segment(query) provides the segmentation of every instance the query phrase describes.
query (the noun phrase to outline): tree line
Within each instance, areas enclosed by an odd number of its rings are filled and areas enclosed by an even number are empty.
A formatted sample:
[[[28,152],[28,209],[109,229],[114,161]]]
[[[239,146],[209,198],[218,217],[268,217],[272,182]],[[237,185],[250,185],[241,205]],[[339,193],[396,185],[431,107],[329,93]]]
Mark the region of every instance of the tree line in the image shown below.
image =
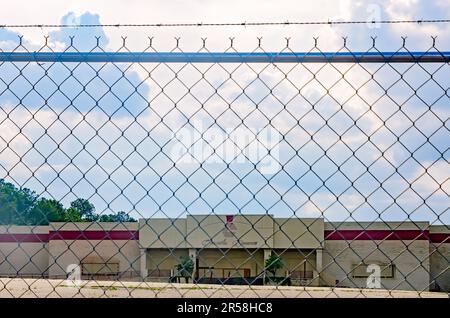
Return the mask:
[[[51,222],[137,222],[126,213],[122,211],[115,214],[96,214],[94,205],[86,199],[79,198],[71,202],[69,208],[64,208],[63,204],[57,200],[41,197],[33,191],[27,188],[18,188],[11,183],[7,182],[3,179],[0,179],[0,224],[29,225],[47,225]]]

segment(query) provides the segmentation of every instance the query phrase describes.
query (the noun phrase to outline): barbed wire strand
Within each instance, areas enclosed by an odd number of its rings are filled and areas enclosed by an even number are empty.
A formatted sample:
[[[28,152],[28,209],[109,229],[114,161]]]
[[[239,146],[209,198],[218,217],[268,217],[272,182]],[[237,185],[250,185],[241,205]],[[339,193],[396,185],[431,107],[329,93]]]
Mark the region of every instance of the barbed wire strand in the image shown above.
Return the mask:
[[[366,20],[344,21],[335,21],[331,20],[323,21],[297,21],[289,22],[291,21],[275,22],[237,22],[215,23],[205,23],[201,22],[195,23],[143,23],[137,24],[131,23],[119,24],[121,23],[111,24],[0,24],[0,28],[82,28],[105,27],[203,27],[240,26],[291,26],[314,25],[334,25],[357,24],[413,24],[436,23],[450,23],[450,19],[417,19],[415,20]]]

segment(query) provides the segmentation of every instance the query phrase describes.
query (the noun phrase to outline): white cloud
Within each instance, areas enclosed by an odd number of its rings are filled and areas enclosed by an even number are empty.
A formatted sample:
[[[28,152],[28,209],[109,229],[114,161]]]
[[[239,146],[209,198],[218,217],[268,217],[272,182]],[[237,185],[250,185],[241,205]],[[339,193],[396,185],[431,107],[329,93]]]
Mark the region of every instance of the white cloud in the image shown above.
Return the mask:
[[[60,23],[63,15],[68,23],[74,22],[87,11],[98,15],[101,23],[218,22],[294,21],[368,19],[371,12],[364,1],[255,1],[111,1],[55,1],[27,2],[19,1],[5,3],[0,18],[4,24],[33,23]],[[185,51],[198,51],[202,45],[201,37],[207,37],[207,48],[212,51],[225,51],[230,44],[229,36],[235,36],[235,48],[243,52],[257,49],[257,37],[262,36],[262,48],[267,51],[279,51],[285,48],[285,36],[291,37],[290,48],[295,51],[309,51],[314,45],[313,35],[319,37],[318,44],[321,51],[337,51],[343,46],[342,36],[349,36],[347,43],[351,48],[369,49],[371,42],[370,35],[379,35],[378,42],[393,51],[401,45],[399,34],[414,34],[408,42],[411,46],[430,45],[424,42],[424,35],[444,35],[448,27],[435,26],[405,25],[381,26],[380,30],[363,26],[326,26],[293,27],[166,28],[107,28],[103,30],[109,41],[105,49],[116,51],[122,44],[122,36],[127,36],[127,49],[138,51],[146,48],[149,42],[146,36],[155,36],[154,45],[160,51],[174,49],[175,43],[174,36],[180,36],[181,49]],[[202,107],[217,117],[242,91],[256,76],[250,69],[243,67],[243,71],[233,76],[238,85],[230,81],[220,87],[218,96],[202,105],[189,96],[177,103],[177,110],[173,110],[174,104],[163,95],[151,102],[149,112],[138,117],[140,127],[126,136],[129,140],[120,137],[120,132],[130,125],[130,117],[125,116],[114,118],[99,132],[106,142],[96,139],[90,142],[90,151],[99,156],[117,137],[125,143],[113,149],[122,160],[129,152],[129,141],[138,144],[142,136],[151,130],[151,138],[162,143],[187,121],[185,116],[198,120],[212,121],[205,112],[194,113]],[[16,113],[17,122],[5,121],[1,123],[0,160],[7,172],[20,160],[11,150],[21,155],[34,148],[49,154],[52,142],[32,145],[28,140],[35,141],[42,135],[42,129],[49,129],[48,134],[60,141],[69,133],[63,126],[51,126],[56,117],[54,112],[41,110],[34,117],[43,127],[29,125],[23,135],[18,134],[18,126],[22,128],[32,115],[25,111]],[[332,68],[322,73],[325,89],[330,89],[328,96],[337,100],[334,106],[347,101],[343,108],[354,121],[370,107],[366,104],[377,100],[380,92],[370,85],[358,90],[359,98],[347,99],[355,92],[340,80],[343,85],[332,88],[332,78],[341,74]],[[276,119],[276,128],[281,132],[286,132],[296,125],[305,130],[291,134],[292,142],[307,142],[309,137],[325,124],[318,116],[296,123],[312,106],[303,100],[286,106],[293,115],[283,111]],[[324,212],[332,218],[347,217],[345,209],[352,210],[361,203],[362,196],[353,194],[342,194],[340,202],[344,207],[343,211],[335,205],[327,209],[336,200],[332,194],[318,191],[313,202],[308,202],[301,211],[310,216],[317,216]],[[404,19],[416,18],[430,2],[412,0],[408,1],[378,1],[374,4],[379,7],[383,18]],[[74,127],[83,122],[83,114],[95,129],[82,124],[75,131],[80,140],[89,140],[97,128],[110,119],[98,110],[87,113],[83,109],[81,113],[68,112],[60,119],[69,127]],[[173,74],[166,66],[160,66],[159,73],[153,72],[150,80],[148,76],[154,65],[132,65],[130,70],[149,86],[144,97],[150,101],[161,91],[157,84],[173,79]],[[57,51],[65,48],[64,39],[74,30],[40,29],[22,29],[30,49],[34,50],[44,43],[44,35],[51,34],[49,45]],[[376,131],[383,124],[375,114],[380,112],[371,109],[358,123],[364,133],[354,130],[345,134],[343,141],[354,150],[367,142],[367,136]],[[303,67],[299,66],[289,74],[295,87],[285,82],[279,85],[275,94],[284,104],[312,75]],[[228,112],[220,117],[219,124],[231,128],[250,112],[256,113],[257,107],[245,96],[230,105],[241,117]],[[60,156],[51,163],[56,172],[70,171],[76,180],[78,169],[84,174],[92,167],[92,158],[79,159],[76,169],[66,163],[67,159]],[[144,159],[134,158],[125,164],[132,173],[139,173],[151,159],[158,146],[150,142],[138,150]],[[39,179],[49,181],[55,171],[34,158],[23,158],[23,162]],[[162,174],[173,164],[165,158],[158,159],[140,175],[150,184],[158,178],[154,172]],[[356,88],[366,80],[367,74],[358,66],[349,71],[339,68]],[[283,78],[284,74],[275,68],[268,68],[260,75],[270,87]],[[440,163],[430,167],[429,173],[440,183],[445,183],[448,164]],[[319,99],[325,92],[317,83],[302,90],[303,97],[310,100]],[[227,71],[216,69],[206,75],[211,84],[218,85],[228,77]],[[381,155],[372,149],[361,147],[359,155],[368,166]],[[260,102],[258,106],[263,113],[274,115],[281,105],[273,99],[265,105]],[[332,134],[316,134],[314,141],[327,148],[337,138]],[[102,163],[102,167],[110,174],[122,163],[110,155]],[[194,68],[180,73],[182,81],[194,83],[200,75]],[[389,132],[381,132],[375,144],[383,151],[390,145]],[[186,89],[178,84],[164,89],[169,97],[182,96]],[[245,92],[256,101],[264,96],[264,87],[252,87]],[[198,85],[197,91],[191,92],[202,101],[209,97],[208,85]],[[95,45],[95,38],[89,39],[90,34],[81,34],[84,51]],[[260,115],[247,120],[245,124],[264,125],[267,119]],[[393,121],[388,124],[393,130],[411,126],[408,121]],[[272,185],[278,190],[287,190],[288,178],[281,178]],[[429,192],[435,184],[419,179],[415,185]],[[385,158],[393,164],[399,163],[396,156],[400,150],[386,152]],[[97,181],[105,180],[104,172],[91,170],[89,178]],[[127,186],[127,171],[120,171],[113,178],[121,178],[123,188]],[[78,146],[73,140],[65,145],[66,150],[75,155]],[[12,171],[23,180],[30,176],[30,171],[17,169]],[[111,186],[99,190],[98,195],[103,196],[118,190]],[[9,50],[15,42],[9,39],[0,43],[2,50]],[[343,130],[344,122],[330,123],[330,127]],[[299,185],[309,191],[309,180],[302,179]],[[436,2],[431,8],[444,8],[445,2]],[[199,178],[198,185],[210,182],[208,178]],[[446,11],[430,9],[430,13],[442,14]],[[276,197],[275,191],[269,191],[267,199]],[[322,65],[307,65],[313,71]],[[335,157],[344,156],[343,151],[336,151]],[[15,105],[2,105],[6,111]],[[379,101],[378,105],[382,110],[385,101]],[[326,113],[331,109],[322,108],[319,112]],[[288,153],[289,149],[285,143],[282,148]],[[321,106],[332,106],[330,100]],[[169,127],[160,124],[160,117]],[[305,156],[314,155],[306,150]],[[243,174],[243,169],[235,172]],[[169,65],[175,69],[180,66]],[[261,66],[251,65],[256,69]]]

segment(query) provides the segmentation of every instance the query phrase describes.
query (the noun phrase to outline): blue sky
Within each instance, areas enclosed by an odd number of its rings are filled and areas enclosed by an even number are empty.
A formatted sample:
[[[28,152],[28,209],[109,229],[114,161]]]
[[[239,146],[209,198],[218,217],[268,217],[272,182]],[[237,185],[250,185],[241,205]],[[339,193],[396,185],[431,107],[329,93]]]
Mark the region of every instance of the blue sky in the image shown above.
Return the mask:
[[[4,64],[0,65],[1,78],[0,85],[0,175],[45,195],[61,199],[66,204],[76,197],[88,197],[95,203],[98,212],[125,211],[137,216],[179,216],[185,213],[269,213],[282,216],[324,217],[328,220],[421,220],[450,223],[449,106],[449,65],[386,65],[377,70],[382,65],[276,65],[154,65],[106,64]],[[174,36],[180,36],[181,49],[192,52],[201,49],[201,37],[208,37],[208,50],[224,51],[229,45],[229,36],[234,36],[236,49],[244,51],[257,49],[257,36],[263,36],[263,49],[270,51],[283,51],[287,35],[293,50],[306,51],[312,48],[314,36],[319,36],[319,48],[323,51],[336,51],[342,47],[342,36],[348,36],[347,42],[351,50],[368,50],[373,42],[370,36],[377,36],[377,49],[388,51],[402,49],[401,35],[407,35],[407,49],[412,50],[428,50],[432,42],[430,36],[438,35],[437,49],[450,51],[449,25],[403,25],[370,27],[360,26],[150,29],[111,28],[61,29],[0,29],[0,48],[7,51],[17,46],[19,34],[24,36],[23,43],[28,50],[39,50],[49,35],[46,50],[113,51],[124,50],[122,36],[126,36],[127,49],[140,52],[148,46],[148,36],[154,36],[155,49],[165,51],[174,49]],[[268,1],[256,6],[251,1],[239,7],[197,0],[188,10],[185,3],[177,1],[164,5],[159,1],[121,3],[117,2],[70,2],[65,6],[49,1],[51,8],[38,18],[31,14],[33,4],[25,7],[23,16],[0,14],[3,23],[65,23],[212,22],[308,20],[446,18],[450,13],[448,1],[381,1],[368,5],[363,2],[319,1],[313,5],[301,5],[296,1],[278,2],[276,11]],[[200,123],[205,127],[228,129],[242,127],[242,119],[246,127],[261,128],[268,125],[285,137],[279,144],[276,160],[285,168],[275,174],[265,175],[255,169],[252,162],[205,163],[200,170],[199,164],[175,164],[170,152],[177,143],[173,133]],[[207,141],[200,141],[206,152],[213,152]],[[19,2],[10,5],[9,10],[19,10]],[[233,82],[227,77],[233,70]],[[119,20],[117,12],[124,13]]]

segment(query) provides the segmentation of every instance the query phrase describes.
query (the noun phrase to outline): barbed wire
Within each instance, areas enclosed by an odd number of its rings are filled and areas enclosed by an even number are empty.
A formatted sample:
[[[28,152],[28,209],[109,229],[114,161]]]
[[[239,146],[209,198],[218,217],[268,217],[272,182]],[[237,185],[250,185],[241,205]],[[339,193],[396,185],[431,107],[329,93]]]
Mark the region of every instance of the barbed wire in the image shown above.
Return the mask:
[[[113,24],[1,24],[0,28],[82,28],[105,27],[211,27],[234,26],[293,26],[316,25],[334,25],[357,24],[413,24],[436,23],[450,23],[450,19],[416,19],[414,20],[365,20],[343,21],[335,21],[331,20],[323,21],[301,21],[255,22],[236,22],[214,23],[205,23],[201,22],[193,23],[127,23],[123,24],[119,23]]]

